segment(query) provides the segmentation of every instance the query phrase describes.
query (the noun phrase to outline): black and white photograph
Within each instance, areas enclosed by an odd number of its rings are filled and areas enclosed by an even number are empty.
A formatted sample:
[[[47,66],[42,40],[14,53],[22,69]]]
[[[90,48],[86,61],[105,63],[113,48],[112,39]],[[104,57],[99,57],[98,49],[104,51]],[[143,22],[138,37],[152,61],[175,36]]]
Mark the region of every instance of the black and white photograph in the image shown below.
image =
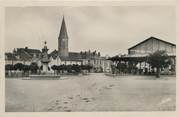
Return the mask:
[[[145,6],[106,6],[64,6],[9,6],[5,7],[5,38],[4,53],[5,62],[4,67],[5,71],[5,112],[132,112],[148,112],[157,111],[161,112],[168,111],[176,111],[176,10],[175,6],[164,5],[164,6],[151,5]]]

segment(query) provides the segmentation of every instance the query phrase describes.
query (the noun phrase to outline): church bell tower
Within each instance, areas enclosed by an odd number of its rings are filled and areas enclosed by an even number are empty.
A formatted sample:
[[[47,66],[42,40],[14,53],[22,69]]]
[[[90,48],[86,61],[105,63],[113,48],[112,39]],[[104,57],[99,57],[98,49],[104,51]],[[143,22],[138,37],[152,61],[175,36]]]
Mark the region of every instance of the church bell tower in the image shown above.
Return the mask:
[[[60,33],[58,39],[58,55],[61,57],[68,57],[69,54],[68,49],[68,36],[66,26],[64,17],[63,17],[61,26]]]

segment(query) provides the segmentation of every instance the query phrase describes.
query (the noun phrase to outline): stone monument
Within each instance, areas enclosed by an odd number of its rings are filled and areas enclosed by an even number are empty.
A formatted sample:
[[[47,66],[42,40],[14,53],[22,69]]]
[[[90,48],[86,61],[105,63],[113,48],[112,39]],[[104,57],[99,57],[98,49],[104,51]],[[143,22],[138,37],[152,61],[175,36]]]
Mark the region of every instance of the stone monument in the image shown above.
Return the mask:
[[[58,80],[60,77],[60,75],[50,74],[49,71],[50,69],[48,65],[50,61],[49,57],[48,56],[48,52],[49,48],[48,50],[46,43],[47,44],[46,40],[44,43],[45,44],[43,49],[42,47],[41,65],[42,65],[42,72],[41,73],[43,74],[35,75],[29,75],[30,79],[34,79],[39,80],[37,79],[42,80],[48,80],[46,79],[51,80]]]
[[[48,52],[49,48],[48,50],[46,43],[47,44],[46,40],[44,43],[45,44],[43,49],[42,47],[42,57],[41,61],[42,67],[42,73],[43,73],[47,74],[49,70],[48,63],[49,65],[50,59],[48,57]]]

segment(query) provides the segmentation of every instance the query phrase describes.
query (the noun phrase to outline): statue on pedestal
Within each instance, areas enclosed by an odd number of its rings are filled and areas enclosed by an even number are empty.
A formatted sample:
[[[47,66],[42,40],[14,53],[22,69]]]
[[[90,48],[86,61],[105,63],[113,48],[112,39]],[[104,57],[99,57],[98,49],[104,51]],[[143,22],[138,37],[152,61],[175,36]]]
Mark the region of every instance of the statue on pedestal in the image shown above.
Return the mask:
[[[38,79],[43,80],[48,79],[52,80],[50,79],[54,80],[58,80],[60,77],[60,75],[58,75],[50,74],[50,69],[49,65],[50,59],[48,56],[48,50],[49,50],[46,45],[47,43],[45,40],[44,45],[45,43],[44,48],[42,48],[41,62],[40,60],[42,67],[42,73],[41,71],[42,74],[29,75],[30,79]]]
[[[45,44],[43,49],[42,47],[42,57],[41,61],[42,65],[42,73],[48,73],[49,69],[48,65],[50,61],[50,59],[48,57],[48,50],[49,50],[46,45],[47,43],[45,40],[44,44]]]

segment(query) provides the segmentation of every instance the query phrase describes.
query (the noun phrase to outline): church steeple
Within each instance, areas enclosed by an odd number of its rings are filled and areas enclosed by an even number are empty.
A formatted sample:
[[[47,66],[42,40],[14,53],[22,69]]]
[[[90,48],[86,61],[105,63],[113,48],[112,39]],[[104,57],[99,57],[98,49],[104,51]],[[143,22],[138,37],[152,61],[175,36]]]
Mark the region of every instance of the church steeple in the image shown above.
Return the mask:
[[[66,25],[65,20],[63,15],[63,17],[60,31],[59,38],[64,38],[68,39],[68,37]]]
[[[68,57],[69,53],[68,55],[68,37],[67,30],[65,22],[64,15],[63,17],[61,26],[60,33],[58,39],[58,52],[59,56],[66,57]]]

